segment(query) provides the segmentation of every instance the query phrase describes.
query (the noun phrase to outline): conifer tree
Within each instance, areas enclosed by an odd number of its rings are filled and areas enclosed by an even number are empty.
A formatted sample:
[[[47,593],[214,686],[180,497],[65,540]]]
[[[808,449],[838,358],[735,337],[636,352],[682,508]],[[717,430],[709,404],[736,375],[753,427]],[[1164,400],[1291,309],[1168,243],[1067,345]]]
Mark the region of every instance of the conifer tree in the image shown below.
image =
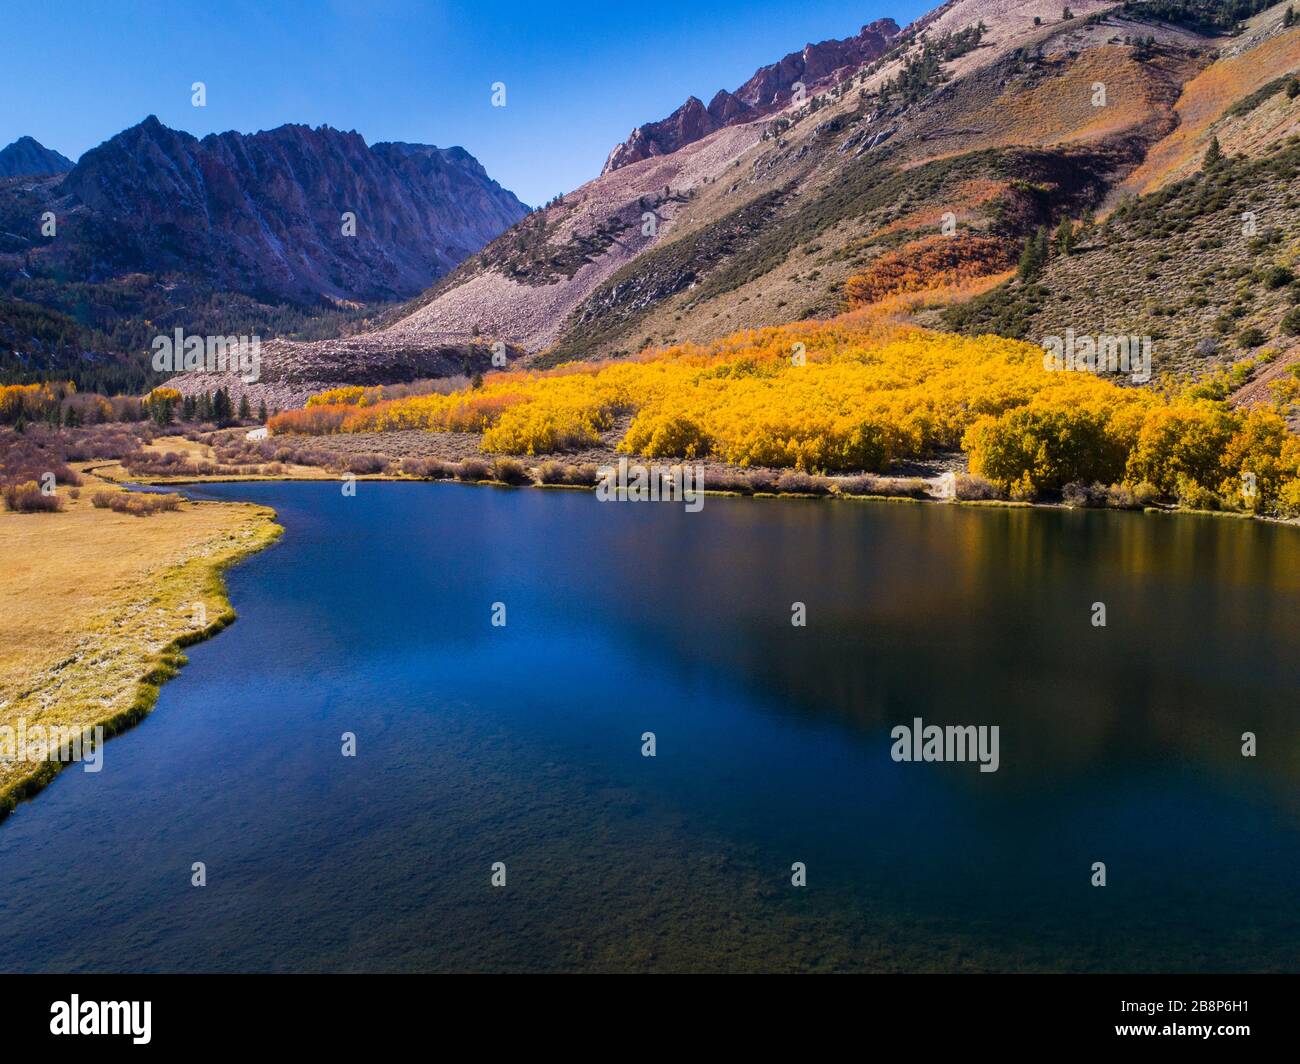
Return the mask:
[[[1204,158],[1203,169],[1208,171],[1218,167],[1223,162],[1223,153],[1219,142],[1217,136],[1213,136],[1208,147]]]
[[[1067,256],[1072,253],[1075,240],[1075,235],[1072,222],[1067,218],[1063,218],[1060,223],[1055,233],[1054,242],[1058,253]]]

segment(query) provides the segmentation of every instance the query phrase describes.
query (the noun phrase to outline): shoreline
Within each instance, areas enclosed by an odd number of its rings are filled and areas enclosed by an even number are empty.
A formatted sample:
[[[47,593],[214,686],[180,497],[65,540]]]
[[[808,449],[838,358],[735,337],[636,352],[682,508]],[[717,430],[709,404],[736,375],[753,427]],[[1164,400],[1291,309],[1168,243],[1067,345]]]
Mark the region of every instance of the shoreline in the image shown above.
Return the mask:
[[[77,653],[43,667],[34,678],[22,677],[25,687],[0,704],[0,723],[27,718],[13,712],[16,708],[35,717],[34,724],[92,729],[102,727],[105,741],[136,726],[153,711],[163,685],[188,664],[184,649],[215,636],[237,619],[224,578],[227,570],[278,541],[284,532],[273,509],[253,504],[187,500],[204,517],[224,507],[226,521],[184,545],[189,554],[155,574],[147,573],[127,586],[114,585],[107,591],[111,600],[76,626],[73,643]],[[0,762],[0,766],[17,765],[0,787],[0,825],[24,802],[35,797],[73,762],[48,760]],[[138,632],[130,621],[151,615],[182,612],[201,603],[207,624],[182,630],[160,645],[133,644]],[[104,672],[106,659],[118,656],[126,660],[115,665],[130,676],[106,692],[95,685],[96,674]],[[68,720],[69,703],[97,707]],[[46,515],[14,515],[18,521],[47,521]],[[163,515],[145,518],[125,517],[127,522],[161,522]],[[170,537],[175,528],[156,524],[151,531]],[[89,467],[81,472],[95,475]]]
[[[156,468],[133,473],[116,459],[98,464],[103,477],[117,483],[170,488],[188,484],[272,481],[339,481],[346,476],[357,480],[466,483],[510,487],[595,489],[594,479],[544,479],[546,466],[556,466],[594,478],[597,469],[625,460],[655,470],[689,465],[703,470],[701,495],[721,497],[840,499],[846,501],[910,501],[985,507],[1084,510],[1225,517],[1288,525],[1300,525],[1300,517],[1283,517],[1231,509],[1194,509],[1160,501],[1127,506],[1072,506],[1057,494],[1031,501],[1000,497],[953,497],[939,493],[945,477],[967,475],[966,454],[956,451],[939,452],[927,459],[900,462],[891,473],[847,472],[813,475],[788,467],[737,467],[711,459],[653,459],[618,454],[611,440],[621,432],[615,428],[601,446],[562,454],[522,455],[487,453],[469,445],[469,434],[415,430],[357,434],[340,447],[340,435],[308,436],[293,434],[269,438],[291,448],[310,443],[322,448],[304,465],[293,455],[274,461],[275,472],[265,472],[262,459],[240,456],[230,460],[251,467],[247,473],[236,467],[206,474],[185,466],[192,456],[212,460],[222,444],[222,432],[211,433],[204,441],[180,435],[156,437],[146,449],[158,454],[176,450],[185,456],[173,474]],[[349,473],[346,461],[360,456],[388,465],[383,471]],[[817,483],[815,491],[793,486],[781,491],[773,483],[785,474],[795,474]],[[505,481],[493,475],[492,466],[497,462],[513,463],[517,475]],[[441,473],[401,470],[410,460],[442,467]],[[462,476],[457,468],[472,460],[482,468],[480,475]],[[844,487],[865,482],[877,490],[849,491]],[[455,452],[448,450],[448,437],[456,438]],[[237,438],[242,429],[226,438]]]
[[[1242,511],[1194,509],[1175,506],[1107,507],[1073,507],[1061,501],[1027,501],[1007,499],[963,499],[882,494],[851,494],[833,490],[822,492],[749,492],[706,488],[700,493],[708,498],[793,499],[850,502],[906,503],[984,508],[1014,509],[1207,517],[1253,521],[1300,528],[1300,518],[1282,518]],[[281,483],[314,482],[340,482],[341,474],[279,476],[249,474],[230,475],[165,477],[139,476],[112,482],[125,486],[134,484],[151,487],[180,487],[210,483],[276,482]],[[411,476],[404,473],[353,474],[357,482],[443,483],[474,487],[578,491],[595,492],[595,485],[535,482],[523,484],[491,479],[467,480]]]

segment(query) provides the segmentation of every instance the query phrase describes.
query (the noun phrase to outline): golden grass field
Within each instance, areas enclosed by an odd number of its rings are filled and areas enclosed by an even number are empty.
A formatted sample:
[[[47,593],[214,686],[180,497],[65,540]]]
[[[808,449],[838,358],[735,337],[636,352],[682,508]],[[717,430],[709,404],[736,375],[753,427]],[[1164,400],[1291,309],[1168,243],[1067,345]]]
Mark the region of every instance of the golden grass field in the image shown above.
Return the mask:
[[[185,661],[179,649],[216,631],[234,619],[220,574],[224,567],[272,542],[281,532],[270,509],[246,504],[185,501],[179,511],[139,517],[92,507],[91,496],[98,490],[121,490],[85,470],[94,462],[79,465],[87,481],[63,513],[0,513],[0,658],[0,725],[104,726],[107,735],[134,724],[151,709],[159,686]],[[56,765],[0,760],[0,817],[54,777]]]

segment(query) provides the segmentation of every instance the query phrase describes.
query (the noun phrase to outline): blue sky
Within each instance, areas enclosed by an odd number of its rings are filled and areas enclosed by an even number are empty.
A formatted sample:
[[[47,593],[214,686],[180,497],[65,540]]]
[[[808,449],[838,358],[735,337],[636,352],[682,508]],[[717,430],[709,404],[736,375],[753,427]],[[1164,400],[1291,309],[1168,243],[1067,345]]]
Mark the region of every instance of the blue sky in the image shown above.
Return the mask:
[[[851,35],[874,18],[891,16],[903,26],[933,4],[879,0],[710,0],[631,3],[374,0],[213,0],[201,3],[184,0],[41,0],[6,5],[4,58],[0,65],[0,146],[25,133],[73,158],[153,112],[164,124],[200,135],[232,129],[247,132],[293,122],[357,130],[370,142],[397,140],[466,147],[501,183],[533,205],[596,176],[610,148],[640,123],[662,118],[692,93],[707,101],[718,88],[735,88],[760,66],[810,42]],[[499,80],[507,86],[507,107],[492,108],[490,86]],[[207,108],[190,105],[192,82],[207,84]]]

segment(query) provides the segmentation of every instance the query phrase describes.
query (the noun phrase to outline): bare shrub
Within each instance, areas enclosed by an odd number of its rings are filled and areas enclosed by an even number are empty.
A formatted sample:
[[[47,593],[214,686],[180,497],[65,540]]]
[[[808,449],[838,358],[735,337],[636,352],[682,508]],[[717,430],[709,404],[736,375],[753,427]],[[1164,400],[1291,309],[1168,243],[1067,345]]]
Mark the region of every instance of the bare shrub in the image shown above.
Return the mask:
[[[538,471],[539,480],[544,484],[563,484],[568,483],[568,468],[562,463],[554,460],[550,460],[542,464]]]
[[[434,458],[409,457],[402,459],[400,467],[402,474],[423,479],[444,479],[453,475],[453,469],[440,459]]]
[[[475,482],[489,478],[492,471],[488,463],[480,459],[472,458],[466,458],[456,468],[455,475],[458,480],[469,482]]]
[[[752,492],[751,480],[746,474],[726,469],[722,469],[709,473],[707,478],[709,490],[714,491],[747,494]]]
[[[346,471],[356,475],[363,475],[383,473],[388,469],[389,460],[385,456],[374,453],[363,453],[349,457],[346,464]]]
[[[599,479],[599,469],[593,464],[585,463],[580,465],[569,467],[566,477],[566,483],[577,486],[595,486]]]
[[[57,494],[45,495],[36,481],[27,481],[20,483],[11,483],[4,486],[3,495],[6,509],[15,512],[59,512],[65,507],[65,500]]]
[[[513,485],[524,485],[532,483],[532,478],[521,462],[515,459],[502,457],[496,459],[493,465],[493,478],[503,483]]]
[[[92,496],[92,504],[97,508],[106,508],[118,513],[124,513],[140,517],[152,516],[156,513],[179,510],[181,499],[180,495],[137,492],[119,492],[99,491]]]
[[[809,494],[820,495],[828,493],[829,486],[825,478],[813,476],[800,471],[793,470],[782,473],[776,483],[775,490],[780,493],[787,494]]]
[[[884,494],[880,489],[881,479],[869,473],[856,476],[846,477],[838,480],[838,489],[841,494],[857,496],[868,496]]]
[[[1002,497],[997,487],[989,481],[981,477],[968,474],[959,474],[955,477],[954,492],[956,499],[967,501],[986,501],[998,499]]]

